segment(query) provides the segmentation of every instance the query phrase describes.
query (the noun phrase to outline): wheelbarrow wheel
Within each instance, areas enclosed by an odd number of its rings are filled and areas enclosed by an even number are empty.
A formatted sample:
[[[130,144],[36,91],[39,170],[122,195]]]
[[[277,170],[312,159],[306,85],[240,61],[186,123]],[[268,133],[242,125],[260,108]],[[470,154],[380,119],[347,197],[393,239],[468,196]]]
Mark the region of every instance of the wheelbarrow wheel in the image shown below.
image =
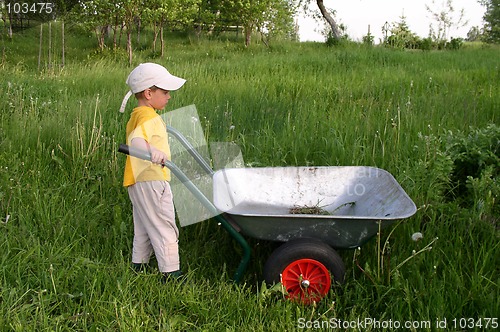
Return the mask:
[[[280,281],[287,293],[287,297],[291,300],[307,304],[320,301],[323,297],[327,295],[333,283],[343,283],[345,272],[345,268],[342,259],[335,250],[325,243],[320,240],[309,238],[302,238],[287,242],[276,249],[270,256],[265,264],[263,273],[265,282],[272,285]]]

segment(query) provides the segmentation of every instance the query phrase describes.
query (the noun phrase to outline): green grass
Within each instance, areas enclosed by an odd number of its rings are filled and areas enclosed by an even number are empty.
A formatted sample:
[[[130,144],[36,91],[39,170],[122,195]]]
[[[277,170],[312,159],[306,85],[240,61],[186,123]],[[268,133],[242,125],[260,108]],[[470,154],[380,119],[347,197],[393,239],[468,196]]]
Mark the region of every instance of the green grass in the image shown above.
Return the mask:
[[[358,250],[340,252],[347,266],[346,284],[315,307],[303,307],[283,300],[279,292],[261,287],[262,266],[275,244],[249,239],[254,251],[250,268],[241,285],[229,281],[241,257],[237,244],[212,220],[181,229],[180,243],[182,266],[187,272],[187,282],[162,285],[154,267],[139,276],[129,268],[132,234],[131,206],[122,182],[124,157],[116,152],[118,144],[124,142],[124,128],[128,117],[117,112],[127,88],[124,82],[130,70],[123,53],[101,55],[76,45],[91,45],[94,39],[74,32],[68,35],[69,50],[65,69],[51,67],[37,72],[38,29],[15,36],[13,42],[3,40],[7,55],[1,65],[0,162],[0,248],[1,252],[0,331],[142,330],[203,331],[291,331],[299,329],[299,319],[314,321],[372,319],[400,321],[435,321],[439,319],[498,317],[498,215],[483,215],[473,208],[464,207],[447,196],[451,163],[438,144],[452,133],[499,124],[500,94],[500,65],[497,48],[473,47],[454,52],[408,52],[377,48],[349,47],[329,48],[317,43],[256,45],[244,50],[241,42],[191,39],[168,36],[166,58],[155,58],[144,43],[134,62],[158,61],[189,82],[173,96],[167,110],[195,103],[209,141],[235,141],[242,149],[246,164],[257,166],[308,165],[372,165],[391,171],[420,209],[417,214],[397,226],[389,238],[386,230],[379,239],[381,247],[388,241],[384,257],[378,254],[376,238]],[[431,249],[414,256],[400,267],[396,267],[438,237]],[[425,239],[413,243],[411,233],[421,231]],[[371,326],[360,330],[378,330]]]

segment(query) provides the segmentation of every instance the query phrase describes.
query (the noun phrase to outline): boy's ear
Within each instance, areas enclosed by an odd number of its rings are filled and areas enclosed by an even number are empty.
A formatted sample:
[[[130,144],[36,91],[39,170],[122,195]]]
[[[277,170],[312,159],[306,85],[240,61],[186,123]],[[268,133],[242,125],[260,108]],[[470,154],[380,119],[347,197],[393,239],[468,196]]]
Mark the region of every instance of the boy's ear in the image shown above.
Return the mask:
[[[149,100],[151,97],[151,89],[146,89],[146,90],[139,92],[136,94],[135,95],[136,99],[144,99]]]
[[[149,88],[143,91],[143,97],[148,100],[150,100],[152,97],[152,90]]]

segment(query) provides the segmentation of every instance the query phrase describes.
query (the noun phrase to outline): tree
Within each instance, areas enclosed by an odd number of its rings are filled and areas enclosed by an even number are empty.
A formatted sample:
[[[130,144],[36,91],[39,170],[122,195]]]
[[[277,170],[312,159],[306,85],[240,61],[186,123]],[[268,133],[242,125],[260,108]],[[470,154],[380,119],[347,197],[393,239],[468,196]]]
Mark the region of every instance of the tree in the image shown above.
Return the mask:
[[[109,23],[111,24],[113,31],[113,48],[115,51],[120,43],[122,34],[124,27],[123,18],[124,14],[121,0],[110,0],[110,11],[109,15],[111,20]],[[118,29],[120,29],[120,33],[118,38]]]
[[[65,16],[72,8],[78,4],[78,0],[56,0],[44,2],[36,0],[26,0],[22,1],[14,0],[0,0],[0,16],[4,24],[4,27],[7,27],[7,33],[10,38],[13,38],[13,29],[17,27],[23,28],[28,27],[24,25],[25,22],[34,22],[38,24],[50,21],[56,19],[56,18],[64,20]]]
[[[262,23],[258,28],[258,29],[262,36],[268,40],[274,37],[283,37],[290,40],[298,40],[297,28],[293,18],[296,11],[292,4],[287,1],[277,0],[273,0],[270,7],[268,7],[263,16]],[[266,44],[266,46],[268,41],[264,40]]]
[[[500,0],[480,0],[479,2],[486,7],[486,11],[483,17],[484,22],[485,20],[484,31],[484,41],[491,43],[500,43]]]
[[[333,17],[329,12],[324,5],[323,0],[317,0],[316,2],[321,13],[324,18],[330,26],[331,28],[332,35],[335,39],[339,40],[342,38],[342,34],[340,29],[338,25]]]
[[[144,11],[144,15],[147,21],[153,24],[153,51],[156,51],[156,44],[158,36],[160,34],[161,48],[161,56],[164,56],[164,45],[163,30],[166,25],[172,25],[190,26],[195,20],[201,0],[150,0]]]
[[[105,47],[105,36],[110,23],[110,17],[112,10],[114,7],[111,2],[103,0],[92,0],[88,1],[79,1],[79,3],[72,12],[73,20],[80,23],[86,30],[94,32],[98,43],[99,49],[103,50]]]
[[[341,29],[339,25],[336,21],[333,15],[334,11],[326,8],[323,0],[316,0],[316,4],[323,18],[328,24],[331,30],[331,36],[338,41],[343,37]],[[309,12],[309,6],[312,0],[298,0],[298,6],[303,7],[305,12]]]
[[[245,46],[250,46],[252,32],[258,27],[261,22],[264,12],[268,7],[268,0],[227,0],[222,2],[224,17],[230,21],[235,22],[244,27],[245,41]]]
[[[256,31],[263,33],[265,31],[274,33],[288,29],[294,29],[290,23],[294,12],[293,7],[288,0],[222,0],[217,10],[217,14],[214,18],[220,20],[233,23],[231,25],[243,26],[245,37],[245,45],[248,46],[250,45],[252,33]],[[288,16],[288,20],[283,17]]]
[[[13,37],[13,25],[14,15],[12,10],[8,10],[7,4],[8,5],[14,3],[11,1],[6,1],[1,1],[1,7],[0,5],[1,13],[1,17],[5,27],[6,25],[7,27],[7,33],[9,38],[12,39]],[[7,19],[8,21],[8,26],[7,23]]]
[[[124,12],[123,21],[127,31],[127,51],[129,59],[129,63],[131,66],[133,57],[132,38],[132,31],[135,20],[139,17],[140,9],[140,0],[123,0],[123,14]]]
[[[438,25],[436,30],[431,23],[430,30],[430,35],[435,42],[445,42],[448,38],[449,31],[453,28],[459,28],[464,26],[468,23],[465,19],[465,11],[463,8],[457,13],[453,4],[452,0],[446,0],[441,3],[441,7],[438,8],[435,0],[431,0],[432,7],[426,4],[426,8]]]
[[[466,41],[472,42],[480,40],[481,36],[481,32],[479,28],[480,27],[475,26],[471,27],[467,35]]]
[[[405,48],[412,49],[416,48],[419,41],[419,39],[417,35],[411,31],[406,21],[406,16],[402,15],[399,22],[392,23],[392,27],[389,30],[391,34],[386,40],[386,45],[396,48],[400,48],[401,49]]]
[[[147,22],[153,23],[153,51],[156,52],[156,44],[158,36],[163,30],[163,26],[165,23],[165,16],[168,11],[165,1],[159,0],[150,0],[148,8],[146,8],[144,12],[144,16]],[[162,56],[163,54],[163,48],[162,50]]]
[[[222,3],[225,0],[205,0],[200,2],[198,5],[195,22],[195,27],[196,35],[199,37],[204,29],[209,25],[209,33],[213,32],[217,24],[221,24],[219,19],[223,8]]]

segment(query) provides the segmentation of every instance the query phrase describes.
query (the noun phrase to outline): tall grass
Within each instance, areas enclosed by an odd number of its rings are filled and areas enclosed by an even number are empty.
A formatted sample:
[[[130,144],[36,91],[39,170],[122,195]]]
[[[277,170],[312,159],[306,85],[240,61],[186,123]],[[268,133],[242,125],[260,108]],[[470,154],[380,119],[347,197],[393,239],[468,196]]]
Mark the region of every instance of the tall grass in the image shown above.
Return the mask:
[[[73,330],[193,330],[216,331],[224,330],[287,331],[299,329],[298,319],[325,321],[332,319],[425,320],[496,317],[498,313],[498,215],[486,219],[446,198],[452,164],[439,145],[446,133],[498,124],[500,77],[498,49],[477,48],[451,52],[407,52],[376,48],[330,48],[313,43],[256,46],[245,49],[230,41],[178,40],[169,44],[166,59],[152,58],[148,51],[137,52],[136,62],[158,61],[189,82],[172,97],[168,110],[195,103],[210,141],[232,140],[241,146],[246,164],[253,166],[294,165],[374,165],[391,171],[420,208],[416,215],[397,226],[389,237],[387,232],[357,250],[340,252],[347,266],[346,284],[315,307],[303,307],[283,300],[278,290],[263,288],[260,282],[261,268],[275,244],[249,239],[254,251],[252,264],[242,284],[235,285],[229,280],[239,260],[239,248],[212,220],[182,229],[180,243],[182,264],[188,275],[185,283],[160,284],[154,265],[144,273],[137,274],[129,268],[132,235],[131,208],[125,191],[121,186],[124,158],[115,151],[123,140],[127,116],[117,112],[127,88],[124,82],[130,69],[125,58],[104,58],[97,54],[80,55],[63,69],[36,71],[36,42],[30,48],[24,43],[37,35],[27,33],[6,47],[19,55],[3,63],[0,89],[2,97],[0,119],[0,246],[1,250],[0,329],[8,331]],[[412,242],[411,233],[422,231],[424,240]],[[436,238],[431,250],[421,251]],[[380,265],[382,245],[384,264]]]

